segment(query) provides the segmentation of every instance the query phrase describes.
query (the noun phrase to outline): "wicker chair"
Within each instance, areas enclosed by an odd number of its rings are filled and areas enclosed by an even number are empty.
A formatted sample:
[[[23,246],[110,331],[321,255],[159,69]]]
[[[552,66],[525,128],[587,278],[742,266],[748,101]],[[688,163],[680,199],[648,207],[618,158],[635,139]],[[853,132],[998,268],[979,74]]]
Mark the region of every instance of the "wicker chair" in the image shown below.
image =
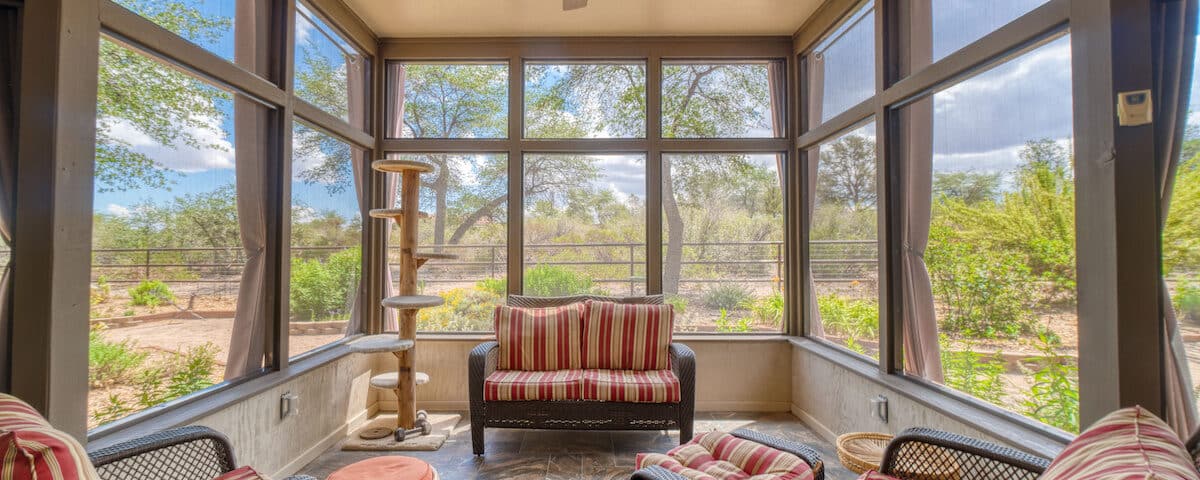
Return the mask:
[[[680,444],[692,439],[695,396],[695,359],[693,351],[683,344],[671,343],[669,349],[671,369],[680,382],[681,396],[679,403],[651,403],[572,401],[484,401],[484,380],[497,369],[499,346],[494,340],[477,345],[469,355],[469,381],[470,413],[473,451],[477,456],[484,453],[484,431],[486,427],[500,428],[591,430],[657,430],[680,429]],[[507,302],[511,306],[535,308],[565,305],[588,299],[610,300],[626,303],[662,303],[662,296],[635,297],[616,299],[612,297],[581,296],[545,298],[509,296]]]
[[[904,431],[893,439],[885,449],[880,472],[904,479],[920,479],[973,480],[977,479],[1034,480],[1049,466],[1050,460],[991,443],[956,434],[925,428],[912,428]]]
[[[816,450],[806,445],[744,429],[738,429],[729,433],[734,436],[779,450],[793,454],[801,458],[812,468],[815,480],[823,480],[825,476],[824,464]],[[688,478],[656,465],[641,469],[633,473],[631,480],[686,480]]]
[[[237,468],[232,447],[227,438],[219,432],[203,426],[189,426],[167,430],[88,453],[101,479],[106,480],[210,480]],[[312,477],[300,475],[289,477],[284,480],[318,480]]]

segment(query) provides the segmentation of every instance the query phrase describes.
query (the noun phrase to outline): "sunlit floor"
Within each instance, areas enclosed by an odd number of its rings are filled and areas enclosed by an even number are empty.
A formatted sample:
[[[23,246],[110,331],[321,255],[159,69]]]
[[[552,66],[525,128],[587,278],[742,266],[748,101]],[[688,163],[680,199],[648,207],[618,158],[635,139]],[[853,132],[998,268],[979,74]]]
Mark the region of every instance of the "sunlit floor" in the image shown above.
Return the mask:
[[[464,413],[462,420],[444,446],[437,452],[396,452],[426,460],[438,470],[441,478],[446,480],[497,479],[628,479],[633,470],[635,455],[640,452],[665,452],[679,443],[676,430],[667,435],[660,431],[603,432],[488,429],[486,435],[486,455],[478,457],[472,454],[468,416]],[[827,466],[826,478],[833,480],[853,479],[858,477],[840,466],[833,446],[823,441],[797,418],[788,413],[725,413],[697,412],[695,432],[745,428],[810,445],[818,450]],[[342,452],[339,445],[324,453],[299,472],[322,479],[338,468],[380,454],[376,452]]]

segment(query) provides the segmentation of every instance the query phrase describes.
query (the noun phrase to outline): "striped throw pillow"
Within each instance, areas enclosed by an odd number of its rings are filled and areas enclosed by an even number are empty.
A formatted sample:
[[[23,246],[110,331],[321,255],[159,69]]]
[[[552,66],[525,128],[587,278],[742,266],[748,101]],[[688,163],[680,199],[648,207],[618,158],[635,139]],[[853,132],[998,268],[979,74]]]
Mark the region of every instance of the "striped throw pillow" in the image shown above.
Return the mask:
[[[37,411],[22,401],[10,395],[0,394],[0,463],[0,478],[15,480],[98,480],[98,476],[81,444],[69,435],[51,427]]]
[[[583,369],[637,370],[665,370],[670,368],[668,352],[673,326],[673,309],[672,305],[636,304],[624,304],[600,301],[587,301],[586,305],[582,345]]]
[[[503,306],[496,307],[494,316],[496,336],[499,345],[498,370],[549,371],[581,368],[580,336],[584,305],[579,303],[559,307],[545,308],[527,308]]]
[[[1098,421],[1069,443],[1043,474],[1040,480],[1090,480],[1111,479],[1134,480],[1196,480],[1200,478],[1187,451],[1172,429],[1151,413],[1138,406],[1115,411]]]
[[[796,480],[812,480],[816,475],[806,461],[796,455],[740,438],[728,433],[715,431],[702,434],[685,444],[677,447],[664,454],[638,454],[635,461],[636,469],[656,465],[676,473],[690,480],[740,480],[751,479]]]

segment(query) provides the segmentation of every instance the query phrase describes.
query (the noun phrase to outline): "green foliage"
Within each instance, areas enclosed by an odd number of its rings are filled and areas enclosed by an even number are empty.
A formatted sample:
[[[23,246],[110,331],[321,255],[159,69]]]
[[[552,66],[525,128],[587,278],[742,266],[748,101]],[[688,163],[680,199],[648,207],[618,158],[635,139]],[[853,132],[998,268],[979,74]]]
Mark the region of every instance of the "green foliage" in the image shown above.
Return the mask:
[[[211,378],[217,365],[216,358],[217,347],[212,342],[188,348],[183,354],[176,357],[175,368],[171,374],[165,391],[166,401],[184,396],[209,387],[213,385]]]
[[[351,247],[331,255],[323,262],[318,259],[293,258],[291,266],[290,307],[293,318],[305,321],[316,321],[345,318],[349,314],[361,273],[361,247]]]
[[[1175,310],[1177,314],[1184,318],[1193,322],[1200,322],[1200,287],[1192,277],[1186,277],[1177,283],[1174,294],[1172,298]]]
[[[932,190],[935,198],[946,198],[960,201],[968,205],[973,205],[985,202],[994,202],[999,196],[1001,177],[999,173],[985,173],[965,171],[966,172],[936,172],[933,179]]]
[[[666,303],[672,305],[675,315],[683,315],[687,310],[688,302],[687,298],[679,295],[671,294],[666,294],[664,299]]]
[[[95,306],[107,302],[111,297],[111,288],[105,275],[100,275],[93,286],[90,287],[89,296],[89,301],[91,306]]]
[[[95,388],[101,388],[129,381],[145,361],[147,354],[136,350],[136,345],[126,340],[120,341],[110,341],[105,339],[103,333],[104,327],[96,323],[89,332],[88,358],[89,362],[89,384]]]
[[[131,304],[135,306],[144,306],[155,307],[173,302],[176,298],[168,285],[158,280],[144,280],[134,288],[128,291],[131,298]]]
[[[945,385],[949,387],[993,404],[1003,406],[1005,384],[1003,375],[1006,371],[1006,364],[999,351],[988,357],[976,352],[971,343],[966,344],[961,351],[954,350],[954,346],[948,344],[943,336],[941,358]]]
[[[1025,415],[1068,432],[1079,432],[1079,411],[1078,366],[1073,363],[1073,359],[1057,352],[1055,343],[1045,336],[1039,336],[1037,347],[1042,356],[1033,359],[1039,366],[1033,373],[1034,382],[1026,399],[1022,401],[1021,406]]]
[[[524,294],[530,296],[549,297],[591,293],[595,290],[591,278],[560,266],[542,264],[526,269],[524,276]]]
[[[1014,337],[1020,334],[1033,332],[1035,322],[1029,302],[1033,294],[1032,275],[1022,256],[1005,251],[981,251],[961,240],[956,239],[947,227],[932,227],[925,258],[935,297],[943,308],[939,318],[942,331],[974,338]]]
[[[876,205],[877,189],[875,140],[859,134],[850,134],[840,138],[827,147],[821,147],[818,177],[818,182],[816,194],[819,202],[829,202],[853,211],[859,211],[872,208]]]
[[[477,332],[491,331],[493,327],[493,314],[495,306],[503,304],[504,296],[486,290],[457,288],[444,292],[440,295],[444,300],[443,305],[434,308],[422,309],[418,314],[418,331]]]
[[[124,417],[133,412],[134,407],[130,405],[117,394],[110,394],[105,398],[105,403],[91,413],[93,419],[102,424],[110,422]]]
[[[480,290],[502,298],[507,295],[507,278],[488,278],[476,282],[475,289]]]
[[[869,299],[856,299],[844,297],[837,294],[819,295],[817,301],[822,324],[827,333],[843,336],[853,339],[878,339],[879,309],[877,301]]]
[[[745,287],[738,283],[725,283],[723,282],[711,287],[704,292],[701,299],[701,303],[710,308],[722,310],[730,310],[739,309],[753,298],[751,292]]]
[[[1200,155],[1186,157],[1178,167],[1171,195],[1169,214],[1165,220],[1162,238],[1163,268],[1165,273],[1170,274],[1191,273],[1200,272]],[[1200,140],[1190,140],[1193,149],[1200,149]]]
[[[719,317],[715,322],[716,332],[721,333],[746,333],[752,331],[752,319],[747,317],[740,318],[735,320],[730,318],[726,309],[720,309]]]
[[[764,297],[748,300],[743,304],[752,313],[753,317],[757,322],[774,326],[779,326],[782,322],[784,306],[784,299],[781,292],[774,292]]]

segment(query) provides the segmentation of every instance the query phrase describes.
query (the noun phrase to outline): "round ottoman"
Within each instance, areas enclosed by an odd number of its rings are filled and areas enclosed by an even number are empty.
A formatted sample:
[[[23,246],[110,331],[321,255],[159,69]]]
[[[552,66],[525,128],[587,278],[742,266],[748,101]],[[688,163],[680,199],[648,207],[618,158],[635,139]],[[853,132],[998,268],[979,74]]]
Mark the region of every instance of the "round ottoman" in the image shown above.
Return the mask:
[[[380,456],[354,463],[339,469],[331,474],[327,480],[438,480],[438,474],[428,463],[416,458],[401,456]]]

